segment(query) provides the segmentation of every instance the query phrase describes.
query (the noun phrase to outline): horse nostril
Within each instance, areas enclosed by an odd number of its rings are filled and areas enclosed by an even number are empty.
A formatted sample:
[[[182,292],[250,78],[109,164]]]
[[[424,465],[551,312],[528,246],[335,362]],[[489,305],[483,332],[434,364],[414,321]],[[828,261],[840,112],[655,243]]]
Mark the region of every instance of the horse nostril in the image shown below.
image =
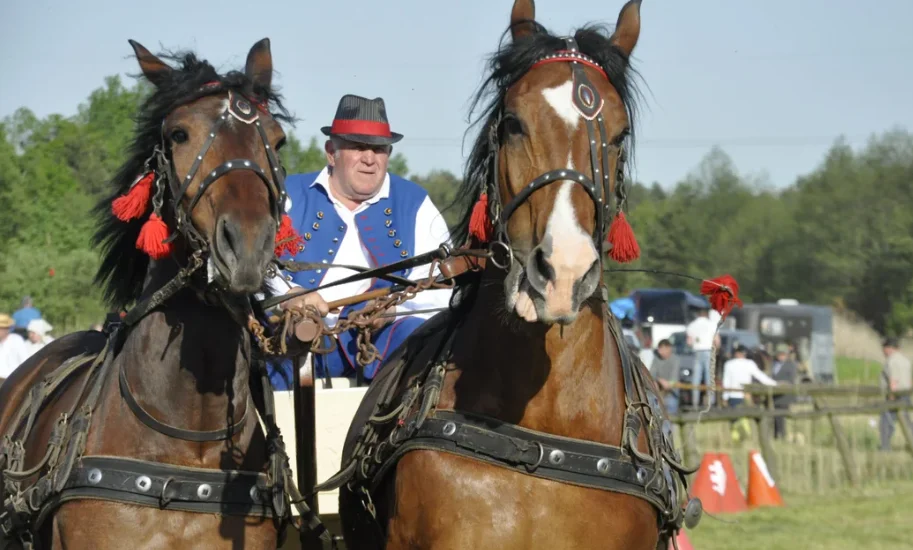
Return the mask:
[[[543,249],[540,247],[534,251],[534,264],[536,269],[541,276],[545,278],[545,280],[554,282],[556,275],[553,267],[546,258]]]
[[[229,228],[229,224],[223,219],[220,225],[221,239],[226,248],[232,252],[236,252],[235,247],[236,244],[233,237],[231,229]]]

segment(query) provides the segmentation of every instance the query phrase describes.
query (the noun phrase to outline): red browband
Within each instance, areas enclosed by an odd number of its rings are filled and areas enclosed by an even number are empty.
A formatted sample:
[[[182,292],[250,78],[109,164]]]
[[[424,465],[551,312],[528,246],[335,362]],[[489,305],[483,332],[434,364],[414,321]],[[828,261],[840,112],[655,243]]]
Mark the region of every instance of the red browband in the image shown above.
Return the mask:
[[[333,122],[331,129],[331,133],[338,134],[355,134],[385,137],[391,137],[390,126],[386,123],[372,121],[358,120],[337,120]]]
[[[608,78],[607,74],[601,66],[589,58],[577,52],[573,52],[568,50],[558,50],[553,54],[542,59],[536,62],[532,67],[533,68],[546,64],[554,62],[576,62],[593,68],[600,72],[607,80]]]

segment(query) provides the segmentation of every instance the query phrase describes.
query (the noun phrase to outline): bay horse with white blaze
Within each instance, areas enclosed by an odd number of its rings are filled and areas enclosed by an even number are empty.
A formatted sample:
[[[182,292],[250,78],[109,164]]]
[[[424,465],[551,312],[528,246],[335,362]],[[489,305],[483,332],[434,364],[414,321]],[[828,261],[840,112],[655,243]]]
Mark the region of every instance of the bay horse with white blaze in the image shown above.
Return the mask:
[[[493,55],[488,79],[475,100],[492,91],[459,195],[470,201],[453,241],[490,249],[486,262],[458,279],[452,309],[429,320],[386,363],[368,391],[347,437],[341,473],[322,487],[340,486],[340,509],[347,549],[432,549],[664,549],[684,521],[693,526],[701,514],[699,501],[683,506],[687,481],[654,380],[622,341],[619,323],[609,312],[603,279],[603,242],[608,236],[611,258],[627,262],[639,252],[623,216],[625,156],[633,141],[635,93],[629,59],[640,33],[640,0],[629,1],[621,10],[613,33],[588,25],[568,37],[553,36],[535,21],[532,0],[515,0],[509,30],[512,40]]]
[[[108,323],[104,332],[81,332],[65,336],[48,345],[15,371],[0,389],[2,497],[0,548],[84,549],[161,548],[276,548],[288,521],[287,462],[271,413],[271,397],[251,338],[252,293],[259,292],[276,253],[276,236],[286,236],[284,172],[275,153],[286,139],[279,122],[291,120],[271,85],[273,70],[268,38],[250,48],[244,70],[221,74],[191,53],[169,57],[180,62],[176,69],[131,40],[140,68],[154,90],[142,105],[128,159],[113,179],[113,193],[98,204],[95,242],[103,251],[97,278],[111,307],[127,310],[121,322]]]

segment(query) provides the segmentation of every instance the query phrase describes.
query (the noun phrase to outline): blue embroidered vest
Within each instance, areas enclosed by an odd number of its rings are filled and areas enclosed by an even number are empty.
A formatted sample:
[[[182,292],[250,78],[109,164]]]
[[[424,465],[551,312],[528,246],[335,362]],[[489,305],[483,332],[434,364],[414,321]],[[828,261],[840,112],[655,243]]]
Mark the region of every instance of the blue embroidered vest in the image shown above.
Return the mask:
[[[390,173],[389,197],[381,199],[356,215],[356,228],[349,228],[338,215],[326,189],[321,185],[313,185],[319,172],[289,175],[286,180],[286,188],[292,205],[288,213],[294,227],[305,240],[295,255],[284,254],[281,259],[286,260],[290,258],[296,261],[333,264],[344,235],[351,229],[357,231],[360,241],[369,254],[370,267],[387,265],[415,255],[415,222],[418,209],[427,197],[427,192],[415,183]],[[420,323],[409,322],[411,331],[389,325],[376,335],[375,345],[383,356],[397,347]],[[310,289],[320,287],[328,269],[316,269],[289,274],[297,285]],[[355,331],[349,331],[339,336],[339,347],[353,369],[358,367],[355,358]],[[371,379],[379,365],[379,360],[364,368],[365,377]],[[369,290],[392,286],[390,282],[374,278]],[[339,318],[346,318],[350,312],[364,307],[363,303],[343,308]],[[411,270],[399,270],[395,274],[407,278]],[[338,376],[343,373],[332,371],[341,369],[331,369],[331,375]]]

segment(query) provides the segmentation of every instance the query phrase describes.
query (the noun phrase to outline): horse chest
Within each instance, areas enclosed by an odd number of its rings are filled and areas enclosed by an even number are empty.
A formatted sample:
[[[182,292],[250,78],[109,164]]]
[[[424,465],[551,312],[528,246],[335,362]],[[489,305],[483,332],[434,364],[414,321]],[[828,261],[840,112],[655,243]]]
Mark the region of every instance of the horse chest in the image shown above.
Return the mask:
[[[612,550],[616,549],[651,550],[656,548],[656,539],[644,533],[655,533],[656,514],[650,505],[639,499],[619,494],[573,486],[527,475],[462,457],[443,453],[416,451],[403,458],[396,479],[395,513],[391,514],[387,548],[437,549],[451,548],[544,550],[562,548]]]

